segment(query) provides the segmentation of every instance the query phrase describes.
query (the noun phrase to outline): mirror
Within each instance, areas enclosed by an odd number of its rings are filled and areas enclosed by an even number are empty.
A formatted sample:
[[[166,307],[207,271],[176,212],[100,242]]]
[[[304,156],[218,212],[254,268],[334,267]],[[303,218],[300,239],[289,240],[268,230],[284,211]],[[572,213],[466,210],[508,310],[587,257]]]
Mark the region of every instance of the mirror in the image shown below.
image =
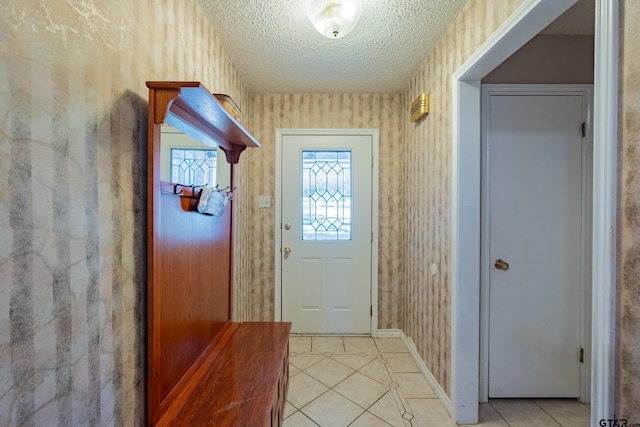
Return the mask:
[[[161,164],[160,177],[161,181],[190,185],[216,187],[220,189],[230,188],[231,174],[230,164],[226,161],[225,154],[219,147],[212,147],[201,142],[171,125],[163,124],[161,128]]]

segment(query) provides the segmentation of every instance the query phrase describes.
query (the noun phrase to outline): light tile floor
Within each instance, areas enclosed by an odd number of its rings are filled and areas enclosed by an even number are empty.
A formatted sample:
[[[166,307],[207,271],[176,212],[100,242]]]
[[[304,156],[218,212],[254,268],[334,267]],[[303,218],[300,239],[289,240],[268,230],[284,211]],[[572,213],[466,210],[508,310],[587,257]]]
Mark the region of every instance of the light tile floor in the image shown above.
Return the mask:
[[[440,427],[457,426],[452,421],[400,338],[386,338],[292,335],[290,339],[290,377],[284,427],[389,427]],[[589,426],[589,407],[574,400],[553,400],[501,399],[480,405],[480,426],[531,426],[578,427]]]

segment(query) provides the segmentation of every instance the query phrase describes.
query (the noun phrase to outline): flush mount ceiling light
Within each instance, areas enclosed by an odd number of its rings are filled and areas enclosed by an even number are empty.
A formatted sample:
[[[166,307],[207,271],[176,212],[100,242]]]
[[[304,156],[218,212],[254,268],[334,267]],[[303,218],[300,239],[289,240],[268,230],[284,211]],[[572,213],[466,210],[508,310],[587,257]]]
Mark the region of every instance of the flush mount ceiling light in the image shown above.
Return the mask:
[[[329,38],[341,38],[348,34],[354,27],[360,18],[362,11],[360,0],[313,0],[309,8],[308,15],[310,20],[316,29],[323,35]]]

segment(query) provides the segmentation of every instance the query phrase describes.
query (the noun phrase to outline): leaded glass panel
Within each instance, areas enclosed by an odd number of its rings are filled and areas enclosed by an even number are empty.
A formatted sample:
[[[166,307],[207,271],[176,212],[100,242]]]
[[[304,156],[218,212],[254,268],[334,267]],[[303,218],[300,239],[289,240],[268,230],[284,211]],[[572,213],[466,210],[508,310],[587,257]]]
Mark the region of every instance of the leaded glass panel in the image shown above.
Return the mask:
[[[213,149],[171,148],[171,178],[172,182],[187,185],[201,185],[216,186],[216,180],[217,150]]]
[[[302,150],[302,240],[351,240],[352,163],[351,151]]]

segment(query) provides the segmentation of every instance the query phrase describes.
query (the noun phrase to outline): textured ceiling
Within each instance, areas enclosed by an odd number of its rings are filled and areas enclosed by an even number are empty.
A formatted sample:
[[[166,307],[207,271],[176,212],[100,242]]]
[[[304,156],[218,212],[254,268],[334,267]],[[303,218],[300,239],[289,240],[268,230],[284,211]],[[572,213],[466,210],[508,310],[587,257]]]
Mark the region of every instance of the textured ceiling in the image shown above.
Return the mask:
[[[364,0],[362,17],[352,32],[340,39],[328,39],[318,33],[307,18],[307,10],[311,0],[198,0],[211,21],[224,46],[252,93],[302,93],[307,92],[390,93],[403,92],[416,71],[468,0]]]
[[[308,19],[307,10],[311,0],[197,0],[213,24],[224,46],[252,93],[293,93],[316,92],[357,93],[390,93],[403,92],[416,71],[468,0],[364,0],[362,17],[352,32],[340,39],[328,39],[317,32]],[[594,34],[595,0],[581,0],[540,33],[546,34]]]

